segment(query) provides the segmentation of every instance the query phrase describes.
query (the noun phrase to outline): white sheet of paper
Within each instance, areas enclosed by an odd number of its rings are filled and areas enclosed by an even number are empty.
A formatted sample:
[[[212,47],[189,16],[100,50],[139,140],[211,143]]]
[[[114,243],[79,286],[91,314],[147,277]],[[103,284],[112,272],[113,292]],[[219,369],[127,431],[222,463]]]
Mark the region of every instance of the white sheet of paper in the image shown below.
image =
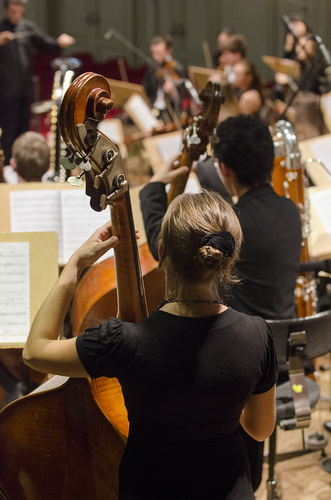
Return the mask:
[[[328,172],[329,176],[331,176],[331,140],[330,138],[326,138],[318,141],[312,144],[311,145],[310,147],[314,154],[316,159],[318,159],[322,161]]]
[[[58,235],[58,252],[59,264],[65,264],[69,259],[73,252],[90,237],[97,228],[101,226],[110,219],[110,212],[108,208],[101,212],[96,212],[91,208],[89,203],[90,199],[82,188],[75,190],[48,190],[12,191],[10,195],[11,232],[55,231]],[[111,251],[101,258],[100,261],[113,255]]]
[[[144,100],[139,94],[135,94],[130,100],[129,105],[125,105],[125,109],[134,121],[135,117],[139,117],[140,123],[145,131],[152,131],[154,127],[158,126],[158,121],[156,117],[152,113],[146,102]],[[132,114],[129,114],[131,110]]]
[[[196,194],[201,192],[201,186],[197,180],[197,179],[195,176],[191,177],[191,175],[188,179],[185,189],[184,193]]]
[[[58,250],[59,262],[63,262],[62,251],[63,247],[61,221],[61,203],[59,190],[29,190],[25,191],[10,191],[10,212],[11,232],[25,232],[48,231],[55,231],[58,235]]]
[[[118,123],[113,121],[112,119],[106,119],[101,121],[98,125],[98,129],[102,132],[113,142],[118,146],[122,141],[122,139],[120,135],[118,127]]]
[[[183,144],[183,140],[181,135],[177,135],[169,138],[164,137],[157,142],[157,148],[161,157],[163,163],[165,162],[173,156],[180,153],[182,149]]]
[[[30,329],[30,275],[29,246],[28,242],[13,242],[9,243],[0,243],[0,343],[12,344],[19,343],[25,343]]]
[[[309,198],[310,202],[314,208],[318,216],[330,238],[331,238],[331,189],[309,194]]]
[[[63,259],[62,263],[66,263],[70,257],[94,232],[98,228],[110,220],[110,212],[109,207],[100,212],[94,211],[90,206],[90,198],[86,195],[84,190],[61,190],[62,221],[63,243]],[[112,256],[114,251],[110,249],[98,262]]]
[[[184,192],[192,194],[196,194],[201,192],[201,186],[195,175],[190,175],[187,181]],[[166,185],[165,189],[167,193],[169,192],[171,185],[170,183]]]

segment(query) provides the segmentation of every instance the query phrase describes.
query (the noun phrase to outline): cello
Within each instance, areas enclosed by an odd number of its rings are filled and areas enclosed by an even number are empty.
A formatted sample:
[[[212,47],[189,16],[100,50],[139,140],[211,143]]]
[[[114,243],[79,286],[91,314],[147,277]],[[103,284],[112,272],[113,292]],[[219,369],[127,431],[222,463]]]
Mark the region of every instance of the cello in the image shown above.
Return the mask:
[[[114,264],[114,259],[110,258],[91,267],[82,278],[78,284],[72,304],[71,321],[73,337],[77,335],[88,327],[99,323],[116,314],[116,280]],[[220,83],[208,82],[199,97],[202,103],[202,109],[200,114],[194,118],[192,123],[184,130],[183,147],[178,166],[186,165],[191,169],[193,162],[199,159],[200,155],[204,153],[209,142],[214,139],[216,125],[221,104],[224,99],[221,94]],[[147,242],[138,248],[149,308],[154,311],[163,298],[164,286],[164,273],[157,268],[158,264],[151,255]],[[189,173],[183,175],[172,184],[168,196],[169,203],[176,196],[184,191]]]
[[[28,500],[32,499],[53,500],[71,500],[75,498],[82,500],[116,500],[118,492],[118,467],[125,445],[129,425],[120,386],[116,379],[101,378],[93,380],[54,377],[35,392],[16,401],[5,407],[0,414],[0,493],[5,500]],[[71,167],[82,164],[86,179],[86,194],[91,197],[90,206],[98,211],[110,205],[113,228],[122,241],[115,250],[115,260],[118,301],[118,316],[127,321],[138,322],[147,315],[147,306],[140,269],[125,166],[116,146],[93,125],[106,116],[113,104],[107,79],[93,73],[85,73],[76,79],[67,90],[61,106],[60,123],[63,138],[71,152]]]

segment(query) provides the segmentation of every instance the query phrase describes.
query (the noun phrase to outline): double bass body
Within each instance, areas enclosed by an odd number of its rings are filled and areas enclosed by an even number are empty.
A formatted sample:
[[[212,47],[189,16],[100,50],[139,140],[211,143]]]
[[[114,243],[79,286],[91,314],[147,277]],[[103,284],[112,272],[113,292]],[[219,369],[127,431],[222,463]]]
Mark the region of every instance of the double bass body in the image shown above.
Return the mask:
[[[118,467],[125,445],[128,428],[127,415],[120,386],[116,379],[66,379],[54,377],[37,391],[8,405],[0,414],[0,492],[5,500],[71,500],[75,498],[83,500],[116,500],[118,495]],[[69,88],[61,105],[60,123],[62,135],[68,147],[80,162],[89,157],[94,172],[87,172],[87,190],[91,197],[91,205],[100,210],[100,198],[110,197],[115,191],[111,212],[113,224],[121,238],[125,251],[118,255],[117,266],[123,268],[123,260],[127,261],[125,279],[127,289],[124,294],[120,270],[117,274],[125,300],[118,302],[121,318],[139,321],[146,313],[142,308],[143,286],[139,285],[141,279],[132,268],[132,262],[137,263],[135,256],[137,249],[130,213],[128,186],[125,182],[125,168],[115,145],[89,124],[89,118],[99,121],[105,117],[112,105],[109,85],[106,79],[92,73],[87,73],[77,78]],[[120,170],[124,177],[123,188],[114,186],[113,181],[104,175],[100,189],[95,188],[94,179],[104,171],[112,178],[113,174],[102,154],[102,148],[113,151],[117,159],[115,169],[116,175]],[[48,386],[58,382],[56,388]]]

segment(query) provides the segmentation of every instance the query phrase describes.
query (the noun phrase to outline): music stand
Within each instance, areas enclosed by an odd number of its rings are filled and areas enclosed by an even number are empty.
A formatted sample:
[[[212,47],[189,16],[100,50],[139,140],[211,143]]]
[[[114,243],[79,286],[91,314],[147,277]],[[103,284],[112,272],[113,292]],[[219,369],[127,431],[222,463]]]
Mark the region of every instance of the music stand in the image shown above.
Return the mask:
[[[298,62],[288,59],[270,56],[262,56],[262,61],[266,64],[272,69],[276,72],[284,73],[294,79],[300,79],[300,65]]]
[[[111,97],[114,101],[114,106],[117,108],[123,108],[125,104],[128,100],[133,94],[139,94],[150,108],[150,103],[147,95],[143,86],[138,84],[131,83],[113,79],[107,78],[107,80],[110,86],[111,92]]]
[[[29,245],[29,264],[30,286],[30,327],[36,314],[58,278],[57,234],[54,232],[28,232],[24,233],[0,233],[0,248],[2,243],[23,243],[27,242]],[[24,347],[25,342],[13,340],[16,337],[6,334],[4,337],[0,336],[0,348],[20,348]],[[13,272],[15,272],[15,261],[13,261]],[[5,290],[2,288],[2,295],[5,295]]]
[[[189,78],[194,86],[198,93],[205,87],[211,76],[215,74],[219,77],[223,77],[223,72],[216,69],[207,68],[192,66],[188,66],[188,72]]]

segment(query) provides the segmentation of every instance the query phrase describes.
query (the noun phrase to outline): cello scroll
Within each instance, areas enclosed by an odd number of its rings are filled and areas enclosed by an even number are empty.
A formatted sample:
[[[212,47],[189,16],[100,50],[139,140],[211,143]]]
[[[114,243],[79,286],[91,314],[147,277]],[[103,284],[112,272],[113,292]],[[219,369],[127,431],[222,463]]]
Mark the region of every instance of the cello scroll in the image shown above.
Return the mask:
[[[225,101],[221,93],[221,88],[219,83],[213,82],[208,82],[206,86],[201,92],[199,97],[202,104],[202,110],[200,114],[193,118],[193,123],[187,127],[184,133],[183,148],[180,158],[178,167],[185,166],[189,167],[188,173],[178,176],[171,186],[167,198],[169,203],[177,196],[184,192],[185,187],[193,162],[198,160],[200,156],[205,153],[208,143],[213,141],[215,134],[215,130],[221,104]]]

